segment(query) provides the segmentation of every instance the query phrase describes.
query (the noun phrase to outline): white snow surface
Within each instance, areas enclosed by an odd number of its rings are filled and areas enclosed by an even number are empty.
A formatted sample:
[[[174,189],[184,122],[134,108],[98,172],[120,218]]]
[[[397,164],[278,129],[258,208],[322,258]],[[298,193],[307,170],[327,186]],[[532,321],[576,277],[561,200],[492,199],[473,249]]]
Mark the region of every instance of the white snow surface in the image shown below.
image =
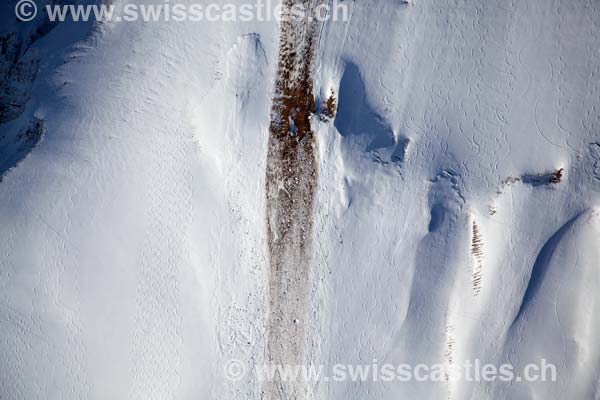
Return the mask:
[[[600,295],[600,209],[600,23],[600,3],[594,0],[483,1],[479,0],[347,1],[351,22],[326,22],[320,34],[314,74],[316,96],[323,101],[332,89],[339,98],[337,118],[328,122],[314,120],[319,169],[311,283],[311,307],[307,315],[309,355],[315,364],[447,364],[449,372],[464,361],[478,359],[495,364],[512,363],[516,370],[543,358],[558,366],[558,382],[318,382],[309,387],[313,399],[600,399]],[[37,78],[26,114],[45,121],[46,132],[37,147],[0,181],[0,399],[261,399],[261,383],[250,377],[237,382],[226,381],[223,369],[229,359],[240,359],[250,368],[264,362],[269,276],[265,215],[265,162],[271,102],[278,57],[279,25],[276,21],[247,23],[107,23],[95,28],[88,38],[62,49],[64,63],[48,62]],[[69,40],[71,25],[61,24],[35,46],[52,46]],[[565,168],[560,184],[537,185],[526,177]],[[480,255],[471,252],[475,225],[480,241]]]

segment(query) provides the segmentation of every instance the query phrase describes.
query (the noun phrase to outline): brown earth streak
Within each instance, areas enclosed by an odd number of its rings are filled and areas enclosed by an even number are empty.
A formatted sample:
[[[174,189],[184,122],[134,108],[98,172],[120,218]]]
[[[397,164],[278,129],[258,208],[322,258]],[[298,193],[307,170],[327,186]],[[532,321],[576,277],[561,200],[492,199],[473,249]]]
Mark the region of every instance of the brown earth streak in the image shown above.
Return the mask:
[[[308,315],[307,311],[313,236],[313,202],[317,180],[316,142],[310,122],[315,106],[313,93],[312,68],[318,24],[310,21],[293,21],[284,19],[281,23],[281,31],[278,68],[274,93],[269,134],[266,174],[267,224],[270,262],[268,335],[267,340],[267,362],[271,364],[290,365],[304,364],[306,360],[306,330]],[[274,399],[308,399],[308,386],[303,382],[284,382],[277,376],[274,381],[266,383],[263,389],[263,398]],[[316,5],[316,0],[283,0],[284,10],[289,12],[292,6],[299,3],[309,7]]]

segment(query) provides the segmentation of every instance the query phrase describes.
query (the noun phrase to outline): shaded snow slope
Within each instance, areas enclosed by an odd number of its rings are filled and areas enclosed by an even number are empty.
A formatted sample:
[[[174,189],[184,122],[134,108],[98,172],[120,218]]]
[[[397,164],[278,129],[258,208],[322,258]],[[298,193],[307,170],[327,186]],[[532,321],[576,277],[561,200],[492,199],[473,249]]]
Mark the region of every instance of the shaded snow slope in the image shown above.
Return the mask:
[[[26,24],[15,17],[16,0],[10,0],[0,5],[0,181],[8,170],[16,166],[42,138],[45,128],[43,117],[36,113],[41,98],[51,95],[54,89],[47,79],[55,69],[64,63],[67,57],[76,57],[78,43],[86,39],[93,42],[94,23],[51,22],[44,17],[42,12],[34,19]],[[38,9],[42,10],[45,5],[61,4],[61,0],[38,1]]]

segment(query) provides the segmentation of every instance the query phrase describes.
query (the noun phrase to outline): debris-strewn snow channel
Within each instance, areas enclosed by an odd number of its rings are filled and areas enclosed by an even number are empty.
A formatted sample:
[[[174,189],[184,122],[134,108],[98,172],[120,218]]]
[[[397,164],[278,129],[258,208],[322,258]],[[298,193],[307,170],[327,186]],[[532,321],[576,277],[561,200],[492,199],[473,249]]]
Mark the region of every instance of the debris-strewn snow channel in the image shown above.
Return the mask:
[[[312,118],[317,167],[308,291],[301,318],[290,314],[289,321],[302,327],[305,357],[315,364],[444,364],[450,378],[443,382],[313,382],[305,391],[314,399],[597,399],[600,365],[599,260],[600,120],[600,5],[596,0],[442,1],[347,0],[351,22],[326,22],[319,30],[312,70],[317,109],[334,92],[338,109],[334,118]],[[14,136],[42,123],[41,138],[0,181],[0,399],[262,399],[265,386],[250,376],[238,381],[227,381],[223,369],[229,359],[241,360],[246,368],[266,362],[270,311],[266,178],[268,143],[280,42],[279,23],[129,23],[98,25],[85,40],[73,44],[73,24],[60,24],[33,45],[41,54],[41,66],[27,93],[21,116],[0,127],[0,133]],[[451,372],[467,360],[514,364],[516,371],[543,358],[559,367],[558,382],[470,382],[454,379]],[[4,161],[15,154],[0,154]]]

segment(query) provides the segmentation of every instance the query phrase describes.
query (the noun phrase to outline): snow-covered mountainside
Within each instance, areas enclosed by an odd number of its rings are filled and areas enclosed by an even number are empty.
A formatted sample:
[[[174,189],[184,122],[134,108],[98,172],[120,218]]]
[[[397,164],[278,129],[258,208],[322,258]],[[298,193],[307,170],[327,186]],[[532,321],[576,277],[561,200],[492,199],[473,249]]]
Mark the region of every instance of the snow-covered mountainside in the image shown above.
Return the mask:
[[[0,399],[232,399],[518,399],[600,399],[600,208],[600,3],[596,0],[410,0],[346,0],[350,21],[161,22],[45,23],[42,16],[30,23],[14,22],[13,0],[0,7],[0,382]],[[264,382],[253,375],[257,366],[270,363],[324,365],[328,370],[336,364],[443,365],[445,378],[438,382],[367,380]],[[464,381],[452,373],[467,360],[513,365],[517,371],[543,359],[557,367],[557,381]],[[238,359],[246,372],[242,379],[227,379],[229,361]],[[316,8],[322,0],[283,0],[284,11],[297,2]]]
[[[58,25],[41,16],[28,23],[20,22],[15,16],[15,6],[17,1],[12,0],[0,5],[0,124],[2,128],[0,132],[0,182],[5,172],[19,163],[40,140],[45,131],[44,120],[35,116],[35,110],[44,89],[45,82],[36,80],[38,74],[44,76],[51,74],[58,64],[64,63],[64,50],[78,41],[84,39],[90,31],[90,24],[81,23],[62,27],[63,34],[53,35],[51,39],[46,38]],[[46,4],[52,5],[59,4],[59,0],[40,1],[40,7]],[[34,92],[38,92],[38,97],[32,96]]]

